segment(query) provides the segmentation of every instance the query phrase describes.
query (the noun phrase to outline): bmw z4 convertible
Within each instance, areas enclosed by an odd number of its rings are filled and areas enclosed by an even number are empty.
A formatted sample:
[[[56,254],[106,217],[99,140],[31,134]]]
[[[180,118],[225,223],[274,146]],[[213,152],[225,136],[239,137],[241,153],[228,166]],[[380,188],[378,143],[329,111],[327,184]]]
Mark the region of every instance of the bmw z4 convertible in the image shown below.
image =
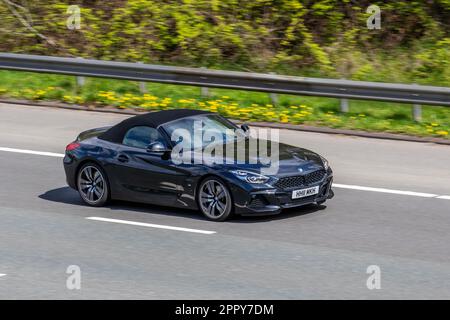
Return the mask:
[[[284,209],[311,204],[320,205],[335,195],[332,190],[333,172],[326,159],[309,150],[280,143],[267,138],[255,136],[247,125],[238,126],[217,114],[203,111],[179,109],[147,113],[129,118],[111,127],[96,128],[80,133],[76,140],[66,147],[64,165],[68,185],[78,191],[83,201],[90,206],[102,206],[112,199],[199,210],[210,220],[223,221],[234,215],[255,215],[278,214]]]

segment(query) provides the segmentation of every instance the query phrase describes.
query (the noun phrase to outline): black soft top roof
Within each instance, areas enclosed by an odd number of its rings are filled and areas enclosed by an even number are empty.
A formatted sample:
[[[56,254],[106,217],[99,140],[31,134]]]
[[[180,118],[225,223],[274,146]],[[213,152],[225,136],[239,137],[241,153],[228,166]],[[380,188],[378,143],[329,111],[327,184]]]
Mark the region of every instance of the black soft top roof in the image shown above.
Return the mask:
[[[155,128],[162,124],[175,120],[187,117],[204,114],[209,114],[210,112],[198,110],[182,109],[177,109],[175,110],[168,110],[155,112],[151,112],[133,117],[127,119],[123,121],[112,127],[99,136],[98,138],[112,142],[117,143],[122,143],[124,137],[127,131],[132,128],[138,126],[147,126]]]

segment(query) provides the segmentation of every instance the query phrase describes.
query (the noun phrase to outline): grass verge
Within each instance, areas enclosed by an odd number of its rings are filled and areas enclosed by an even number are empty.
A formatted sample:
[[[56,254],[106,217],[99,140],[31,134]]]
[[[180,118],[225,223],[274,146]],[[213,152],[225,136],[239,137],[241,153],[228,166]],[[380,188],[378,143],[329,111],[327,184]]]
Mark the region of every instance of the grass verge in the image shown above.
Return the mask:
[[[132,81],[88,78],[82,87],[77,86],[75,77],[58,75],[8,71],[0,71],[0,96],[5,97],[34,100],[52,100],[75,104],[101,106],[113,106],[119,108],[135,108],[141,110],[163,110],[177,108],[187,108],[208,110],[220,113],[224,116],[245,121],[261,121],[287,123],[381,132],[398,133],[419,136],[429,136],[449,139],[450,123],[450,108],[443,107],[423,106],[423,120],[419,123],[412,121],[411,105],[354,100],[350,102],[350,113],[339,113],[339,100],[335,99],[286,95],[278,95],[278,105],[273,105],[267,93],[220,89],[209,89],[209,97],[202,97],[200,88],[196,87],[148,83],[145,86],[148,93],[142,94],[139,89],[139,84]]]

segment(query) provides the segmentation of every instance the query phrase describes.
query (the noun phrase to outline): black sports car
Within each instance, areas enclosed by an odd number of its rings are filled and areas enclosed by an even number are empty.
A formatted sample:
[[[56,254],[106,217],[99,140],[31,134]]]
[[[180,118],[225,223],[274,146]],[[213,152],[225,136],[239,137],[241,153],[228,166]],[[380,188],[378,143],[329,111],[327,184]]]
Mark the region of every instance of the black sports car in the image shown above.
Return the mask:
[[[251,149],[271,141],[252,137],[246,124],[239,127],[217,114],[192,110],[170,110],[144,114],[127,119],[114,126],[94,129],[83,132],[65,148],[64,166],[69,186],[77,190],[84,202],[92,206],[102,206],[112,199],[140,202],[199,210],[209,219],[222,222],[233,214],[250,215],[277,214],[284,208],[295,207],[313,203],[320,204],[333,197],[331,189],[333,174],[327,160],[312,151],[284,144],[271,144],[266,150],[277,154],[276,172],[263,173],[271,164],[257,160],[263,157],[259,149],[256,156],[246,155],[243,161],[238,161],[236,154],[246,148]],[[197,161],[196,156],[212,146],[211,156],[219,156],[218,146],[223,147],[223,161]],[[201,139],[199,143],[194,144],[196,135],[200,137],[209,130],[215,131],[214,139]],[[190,161],[180,161],[179,149],[188,154]]]

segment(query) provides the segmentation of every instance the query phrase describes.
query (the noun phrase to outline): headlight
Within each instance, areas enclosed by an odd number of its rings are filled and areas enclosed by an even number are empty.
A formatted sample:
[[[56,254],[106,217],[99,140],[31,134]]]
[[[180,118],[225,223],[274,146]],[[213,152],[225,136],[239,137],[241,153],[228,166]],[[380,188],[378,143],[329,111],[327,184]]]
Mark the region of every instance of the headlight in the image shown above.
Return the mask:
[[[262,184],[268,181],[270,178],[266,176],[251,172],[247,171],[239,170],[234,170],[236,171],[231,171],[236,177],[242,180],[252,184]]]
[[[328,170],[329,166],[329,164],[328,160],[327,160],[323,157],[321,155],[321,159],[325,170]]]

